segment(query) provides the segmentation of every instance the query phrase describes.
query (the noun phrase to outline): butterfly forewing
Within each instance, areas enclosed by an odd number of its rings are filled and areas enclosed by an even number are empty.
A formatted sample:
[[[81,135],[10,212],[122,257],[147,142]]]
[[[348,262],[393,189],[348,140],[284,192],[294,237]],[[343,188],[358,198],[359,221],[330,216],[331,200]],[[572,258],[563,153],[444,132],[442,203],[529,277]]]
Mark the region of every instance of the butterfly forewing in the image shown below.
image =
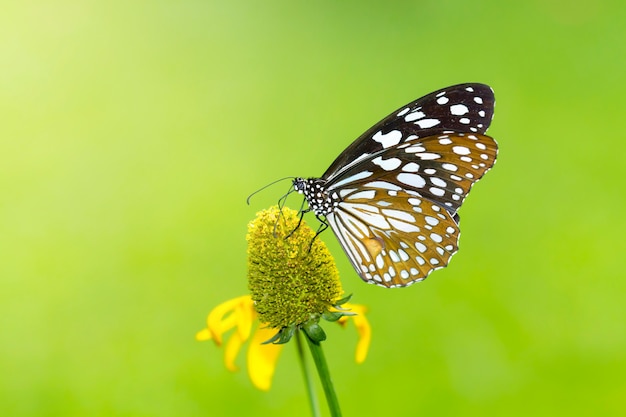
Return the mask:
[[[346,193],[343,200],[327,218],[352,264],[364,281],[390,287],[406,286],[426,278],[431,271],[446,266],[453,254],[457,251],[459,231],[458,226],[449,213],[436,204],[403,191],[397,192],[391,200],[385,190],[365,188]]]
[[[411,140],[363,159],[326,184],[327,189],[338,193],[343,198],[341,190],[366,187],[385,190],[384,196],[392,202],[398,190],[415,191],[421,196],[442,206],[452,213],[458,210],[474,183],[478,180],[494,165],[497,154],[497,143],[490,137],[478,134],[451,133]]]
[[[426,136],[432,136],[448,132],[484,133],[491,123],[495,101],[492,89],[487,85],[475,83],[469,83],[452,86],[436,91],[418,99],[398,109],[372,127],[360,136],[338,156],[321,178],[330,179],[339,175],[351,165],[373,154],[407,141]]]

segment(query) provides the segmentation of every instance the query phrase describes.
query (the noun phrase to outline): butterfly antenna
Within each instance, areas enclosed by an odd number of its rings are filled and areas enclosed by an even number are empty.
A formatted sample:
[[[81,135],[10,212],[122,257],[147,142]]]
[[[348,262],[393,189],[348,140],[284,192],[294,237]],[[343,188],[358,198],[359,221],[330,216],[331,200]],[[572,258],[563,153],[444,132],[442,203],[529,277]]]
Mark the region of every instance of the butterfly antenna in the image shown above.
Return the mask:
[[[252,193],[247,197],[246,202],[248,205],[250,204],[250,200],[252,196],[265,189],[272,185],[273,185],[281,181],[288,179],[293,179],[296,177],[286,177],[279,179],[272,182],[264,186]],[[287,197],[286,196],[282,196],[285,197]]]

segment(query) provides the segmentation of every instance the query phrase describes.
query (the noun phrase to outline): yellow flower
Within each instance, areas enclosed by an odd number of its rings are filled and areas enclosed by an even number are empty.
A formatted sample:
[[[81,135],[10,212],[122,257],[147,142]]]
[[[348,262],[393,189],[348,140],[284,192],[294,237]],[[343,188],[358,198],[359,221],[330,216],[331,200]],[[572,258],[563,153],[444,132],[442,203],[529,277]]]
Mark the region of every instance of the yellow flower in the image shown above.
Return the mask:
[[[251,294],[224,302],[211,311],[207,318],[207,328],[197,333],[196,340],[213,340],[218,346],[222,345],[225,332],[235,329],[225,345],[224,359],[227,370],[236,371],[235,360],[244,343],[250,339],[247,354],[247,370],[253,385],[262,390],[269,390],[282,346],[298,331],[303,330],[310,340],[318,344],[327,337],[319,324],[321,318],[344,325],[352,318],[359,336],[356,352],[356,363],[363,363],[367,354],[371,336],[370,326],[365,317],[365,307],[346,303],[350,297],[341,298],[344,292],[339,281],[339,274],[330,252],[312,229],[292,209],[273,207],[257,213],[257,217],[248,225],[248,286]],[[258,322],[253,333],[254,322]]]
[[[277,329],[299,326],[312,320],[317,321],[322,314],[332,308],[344,293],[339,280],[339,273],[333,258],[325,245],[305,222],[300,220],[298,213],[290,209],[273,207],[258,213],[256,218],[249,224],[246,238],[248,243],[248,287],[260,320]]]
[[[253,323],[258,321],[251,296],[246,295],[229,300],[215,307],[209,314],[207,318],[207,327],[196,334],[196,339],[200,341],[213,340],[217,346],[222,346],[224,339],[224,334],[230,330],[235,329],[225,345],[224,362],[227,369],[231,371],[237,371],[235,360],[244,343],[249,340],[246,362],[248,374],[254,386],[259,389],[266,391],[270,389],[278,358],[284,344],[262,344],[276,335],[277,329],[257,322],[256,329],[252,334]],[[341,307],[358,314],[354,315],[344,315],[337,320],[338,323],[344,325],[352,318],[359,335],[355,358],[357,363],[361,363],[365,360],[370,342],[371,335],[370,326],[364,315],[366,308],[357,304],[345,303]]]

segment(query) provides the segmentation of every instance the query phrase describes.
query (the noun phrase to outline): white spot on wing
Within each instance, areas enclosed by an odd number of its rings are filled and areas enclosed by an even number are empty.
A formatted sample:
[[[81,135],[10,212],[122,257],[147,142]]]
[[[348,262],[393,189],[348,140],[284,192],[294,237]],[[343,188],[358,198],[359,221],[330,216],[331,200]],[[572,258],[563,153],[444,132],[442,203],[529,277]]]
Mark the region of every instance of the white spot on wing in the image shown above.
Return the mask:
[[[420,159],[425,160],[431,160],[438,159],[442,156],[441,155],[434,153],[422,152],[424,153],[420,153],[416,154]]]
[[[469,149],[467,147],[463,146],[455,146],[453,147],[452,148],[453,152],[458,155],[468,155],[471,153]]]
[[[380,155],[372,160],[372,162],[387,171],[392,171],[398,168],[402,163],[401,159],[395,158],[383,159]]]
[[[430,238],[435,242],[438,243],[442,242],[443,239],[442,238],[440,235],[433,232],[433,233],[430,234]]]
[[[405,116],[405,121],[408,122],[412,122],[423,118],[426,116],[423,112],[419,111],[415,111]]]
[[[381,254],[378,254],[375,260],[376,261],[376,265],[380,270],[384,265],[384,260]]]
[[[417,145],[414,146],[406,147],[405,152],[410,153],[414,153],[423,152],[426,150],[423,146]]]
[[[461,116],[469,112],[469,111],[468,107],[462,104],[457,104],[450,106],[450,110],[451,114],[459,116]]]
[[[405,114],[409,112],[410,108],[408,107],[406,108],[405,108],[398,113],[397,116],[398,117],[404,116]]]
[[[430,128],[440,124],[440,120],[436,119],[423,119],[418,121],[417,121],[413,124],[417,124],[420,128],[426,129],[424,128]]]
[[[445,191],[443,189],[435,187],[430,187],[429,191],[434,195],[439,196],[443,196],[445,195]]]
[[[384,148],[386,148],[397,145],[401,141],[402,137],[402,133],[397,130],[393,130],[385,134],[380,131],[376,132],[372,137],[373,140],[380,143]]]
[[[433,177],[429,179],[433,184],[439,187],[446,187],[447,185],[447,183],[443,180],[439,178],[435,177]]]
[[[414,174],[405,173],[401,173],[397,175],[398,182],[399,181],[405,184],[418,188],[422,188],[424,187],[426,183],[424,179],[420,175]]]
[[[420,168],[421,167],[417,164],[413,162],[409,162],[411,163],[406,164],[402,167],[402,171],[409,172],[418,172]]]
[[[422,200],[415,198],[409,198],[407,201],[413,206],[417,206],[421,205]]]
[[[427,249],[427,247],[423,244],[419,242],[416,242],[415,245],[416,249],[421,253],[424,253]]]
[[[388,270],[389,274],[392,278],[396,276],[396,272],[392,265],[390,265]]]
[[[425,216],[425,219],[428,224],[432,226],[437,226],[435,225],[439,224],[439,220],[436,219],[436,218],[429,216]]]

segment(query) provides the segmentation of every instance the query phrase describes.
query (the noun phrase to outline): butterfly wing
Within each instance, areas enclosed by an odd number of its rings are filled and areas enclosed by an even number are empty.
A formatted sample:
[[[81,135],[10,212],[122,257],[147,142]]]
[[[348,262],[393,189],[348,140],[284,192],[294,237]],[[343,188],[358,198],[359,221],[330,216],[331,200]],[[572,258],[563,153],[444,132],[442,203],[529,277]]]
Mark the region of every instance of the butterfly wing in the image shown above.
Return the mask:
[[[472,187],[494,164],[497,154],[497,144],[491,137],[478,134],[452,133],[411,140],[372,155],[352,166],[340,176],[326,184],[328,192],[340,201],[326,218],[360,277],[365,281],[388,287],[405,286],[424,279],[432,271],[446,266],[458,247],[459,228],[454,216]]]
[[[445,132],[485,133],[492,120],[495,101],[492,89],[487,85],[475,83],[467,83],[449,87],[433,92],[406,105],[395,111],[368,130],[359,137],[339,155],[324,174],[322,178],[329,180],[339,175],[352,165],[374,154],[409,140],[441,134]]]
[[[401,287],[423,280],[432,271],[446,266],[453,254],[457,252],[459,232],[458,226],[450,213],[435,204],[408,192],[400,191],[390,200],[385,190],[373,188],[363,188],[348,193],[343,201],[326,218],[355,269],[364,281],[387,287]]]
[[[458,133],[451,133],[410,140],[389,149],[378,152],[352,165],[340,175],[327,182],[326,187],[329,192],[333,192],[343,199],[344,189],[359,189],[363,187],[371,187],[387,190],[387,199],[393,199],[393,194],[400,190],[408,190],[416,192],[421,196],[440,205],[453,214],[459,209],[473,185],[494,165],[497,155],[497,144],[494,139],[486,135]]]

